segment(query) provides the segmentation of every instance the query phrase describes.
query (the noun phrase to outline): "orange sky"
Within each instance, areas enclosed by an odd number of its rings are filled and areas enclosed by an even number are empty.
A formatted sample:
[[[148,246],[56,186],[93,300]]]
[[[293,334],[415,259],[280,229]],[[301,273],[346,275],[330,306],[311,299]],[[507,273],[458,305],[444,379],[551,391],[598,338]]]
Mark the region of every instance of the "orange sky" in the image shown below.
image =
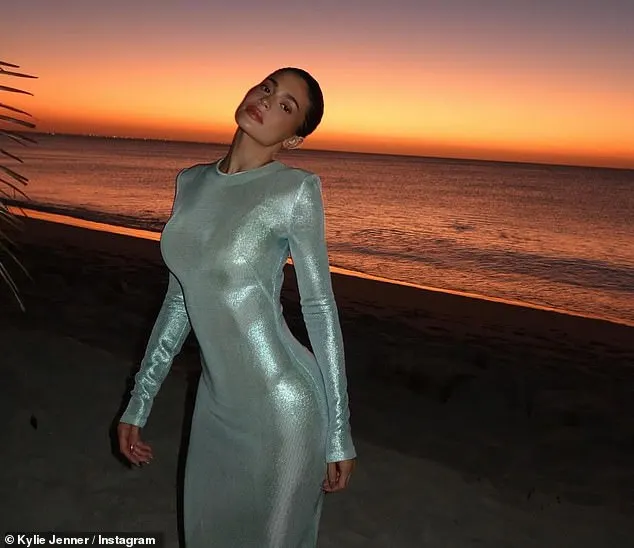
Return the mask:
[[[620,20],[634,10],[615,0],[612,12],[543,15],[509,12],[472,15],[468,3],[452,2],[453,10],[422,12],[424,3],[404,1],[398,13],[374,2],[364,5],[365,20],[357,12],[336,10],[336,3],[323,2],[323,13],[308,17],[301,7],[280,1],[280,10],[293,9],[302,27],[279,23],[275,10],[264,15],[264,23],[231,11],[214,11],[206,25],[177,7],[157,7],[149,19],[147,13],[123,11],[124,3],[114,0],[107,11],[77,6],[71,17],[56,10],[30,23],[32,38],[23,39],[18,29],[2,39],[8,43],[0,56],[39,76],[38,81],[18,82],[36,95],[12,101],[35,115],[39,130],[206,141],[229,142],[233,131],[233,111],[247,89],[273,69],[286,65],[302,66],[318,77],[326,95],[326,112],[321,128],[307,140],[306,147],[440,156],[634,167],[634,36]],[[9,8],[9,16],[17,19],[38,1],[25,0],[24,6]],[[213,25],[220,14],[227,25]]]

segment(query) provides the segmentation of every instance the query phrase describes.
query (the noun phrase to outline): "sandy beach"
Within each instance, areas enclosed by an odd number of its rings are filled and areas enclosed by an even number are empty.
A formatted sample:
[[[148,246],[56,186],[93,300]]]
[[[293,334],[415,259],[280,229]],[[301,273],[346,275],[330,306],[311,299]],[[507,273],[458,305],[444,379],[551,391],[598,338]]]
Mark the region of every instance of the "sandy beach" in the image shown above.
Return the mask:
[[[346,349],[353,432],[359,454],[359,467],[347,492],[326,497],[319,547],[634,547],[634,327],[333,274]],[[196,342],[191,336],[159,394],[143,436],[154,445],[155,461],[142,469],[128,467],[118,458],[110,436],[132,375],[137,367],[168,281],[156,242],[30,219],[25,221],[17,252],[31,276],[30,280],[12,268],[27,309],[22,313],[5,288],[0,293],[0,348],[1,422],[0,521],[3,531],[161,531],[168,546],[179,546],[180,483],[193,393],[199,369]],[[288,265],[282,298],[285,314],[293,332],[307,344],[292,267]]]

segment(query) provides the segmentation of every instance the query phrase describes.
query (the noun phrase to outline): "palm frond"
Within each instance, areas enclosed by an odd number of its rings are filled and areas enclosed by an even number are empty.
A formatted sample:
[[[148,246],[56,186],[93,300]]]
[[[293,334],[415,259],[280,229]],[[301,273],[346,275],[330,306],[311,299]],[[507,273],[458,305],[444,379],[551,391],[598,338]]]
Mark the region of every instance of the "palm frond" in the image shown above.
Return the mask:
[[[14,227],[18,227],[21,223],[18,217],[12,214],[8,207],[4,204],[0,203],[0,218],[5,224],[10,225]],[[0,240],[6,239],[6,235],[0,231]]]
[[[26,145],[28,143],[36,144],[38,142],[34,139],[14,131],[6,130],[0,128],[0,136],[5,136],[22,145]]]
[[[0,182],[9,187],[14,191],[14,194],[12,195],[8,193],[2,188],[2,193],[10,199],[15,197],[15,193],[19,194],[28,200],[29,199],[25,192],[21,189],[5,179],[0,176]],[[26,187],[26,183],[25,184]]]
[[[0,148],[0,154],[1,154],[10,158],[20,163],[24,163],[24,161],[20,158],[3,149]]]
[[[20,297],[18,289],[10,274],[4,264],[0,261],[0,277],[8,286],[22,311],[25,311],[25,307],[23,302]],[[17,265],[22,266],[17,260]],[[3,253],[7,252],[1,249],[0,249]]]
[[[17,108],[3,103],[0,103],[0,108],[3,108],[23,115],[31,117],[31,115],[27,112],[23,110]]]
[[[0,203],[0,254],[7,256],[28,276],[28,273],[20,261],[15,256],[8,246],[11,242],[7,235],[2,229],[2,225],[8,225],[15,228],[20,225],[17,219],[4,204]],[[19,294],[18,288],[3,261],[0,261],[0,278],[9,288],[21,309],[24,312],[25,306]]]
[[[3,259],[7,257],[27,274],[26,270],[10,248],[12,242],[5,228],[9,227],[15,228],[20,224],[7,206],[7,201],[20,195],[28,200],[28,197],[21,187],[27,186],[29,179],[5,164],[7,160],[23,164],[22,159],[0,147],[0,160],[4,161],[0,166],[0,199],[0,280],[4,281],[14,296],[21,309],[25,309],[16,285]],[[33,129],[37,126],[27,118],[32,118],[28,112],[0,101],[0,109],[11,114],[0,114],[0,124],[8,124],[12,127],[17,125],[23,128]],[[33,138],[0,125],[0,139],[7,139],[22,146],[26,146],[37,143]],[[0,60],[0,78],[14,78],[33,79],[37,77],[12,69],[20,69],[19,65]],[[0,92],[32,96],[31,92],[0,83]]]
[[[28,178],[18,173],[4,165],[0,165],[0,171],[4,172],[13,179],[18,182],[24,185],[28,184]]]
[[[33,94],[27,91],[22,90],[20,89],[2,85],[0,85],[0,91],[5,91],[15,93],[28,95],[33,96]],[[0,71],[0,76],[2,76],[4,71]]]
[[[23,134],[18,132],[0,128],[0,136],[4,135],[6,137],[22,145],[26,145],[28,143],[36,144],[37,142],[36,140]]]
[[[0,114],[0,120],[2,120],[25,127],[32,129],[35,128],[35,124],[21,119],[8,116]]]
[[[9,71],[0,67],[0,75],[4,75],[18,77],[33,79],[38,78],[36,77],[28,74],[15,72],[13,71]]]

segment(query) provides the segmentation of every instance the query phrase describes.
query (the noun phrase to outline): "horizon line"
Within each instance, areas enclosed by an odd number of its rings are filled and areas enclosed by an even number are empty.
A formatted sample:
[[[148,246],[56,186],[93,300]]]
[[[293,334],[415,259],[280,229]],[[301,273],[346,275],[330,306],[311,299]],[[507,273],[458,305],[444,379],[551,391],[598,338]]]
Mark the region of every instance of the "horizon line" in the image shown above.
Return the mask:
[[[516,164],[534,166],[546,166],[589,169],[604,169],[624,171],[634,171],[634,167],[624,167],[597,165],[588,165],[569,163],[559,163],[517,160],[498,160],[485,158],[469,157],[435,156],[428,156],[419,154],[361,151],[341,149],[328,149],[301,147],[295,152],[321,152],[389,156],[395,157],[418,158],[426,160],[447,161],[480,162],[507,164]],[[55,136],[84,137],[111,139],[187,143],[204,145],[227,146],[231,144],[215,141],[206,141],[152,137],[138,137],[123,135],[106,135],[95,133],[76,133],[32,130],[22,132],[43,135]]]

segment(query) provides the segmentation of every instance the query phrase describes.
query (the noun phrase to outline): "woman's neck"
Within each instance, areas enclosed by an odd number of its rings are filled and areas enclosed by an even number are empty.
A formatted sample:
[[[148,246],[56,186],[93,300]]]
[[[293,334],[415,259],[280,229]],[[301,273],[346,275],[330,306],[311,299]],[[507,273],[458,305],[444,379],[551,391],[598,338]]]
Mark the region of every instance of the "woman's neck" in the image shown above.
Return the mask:
[[[238,129],[235,134],[229,150],[219,165],[219,169],[225,173],[231,174],[258,168],[267,164],[273,161],[275,154],[279,151],[279,146],[271,147],[264,147]]]

